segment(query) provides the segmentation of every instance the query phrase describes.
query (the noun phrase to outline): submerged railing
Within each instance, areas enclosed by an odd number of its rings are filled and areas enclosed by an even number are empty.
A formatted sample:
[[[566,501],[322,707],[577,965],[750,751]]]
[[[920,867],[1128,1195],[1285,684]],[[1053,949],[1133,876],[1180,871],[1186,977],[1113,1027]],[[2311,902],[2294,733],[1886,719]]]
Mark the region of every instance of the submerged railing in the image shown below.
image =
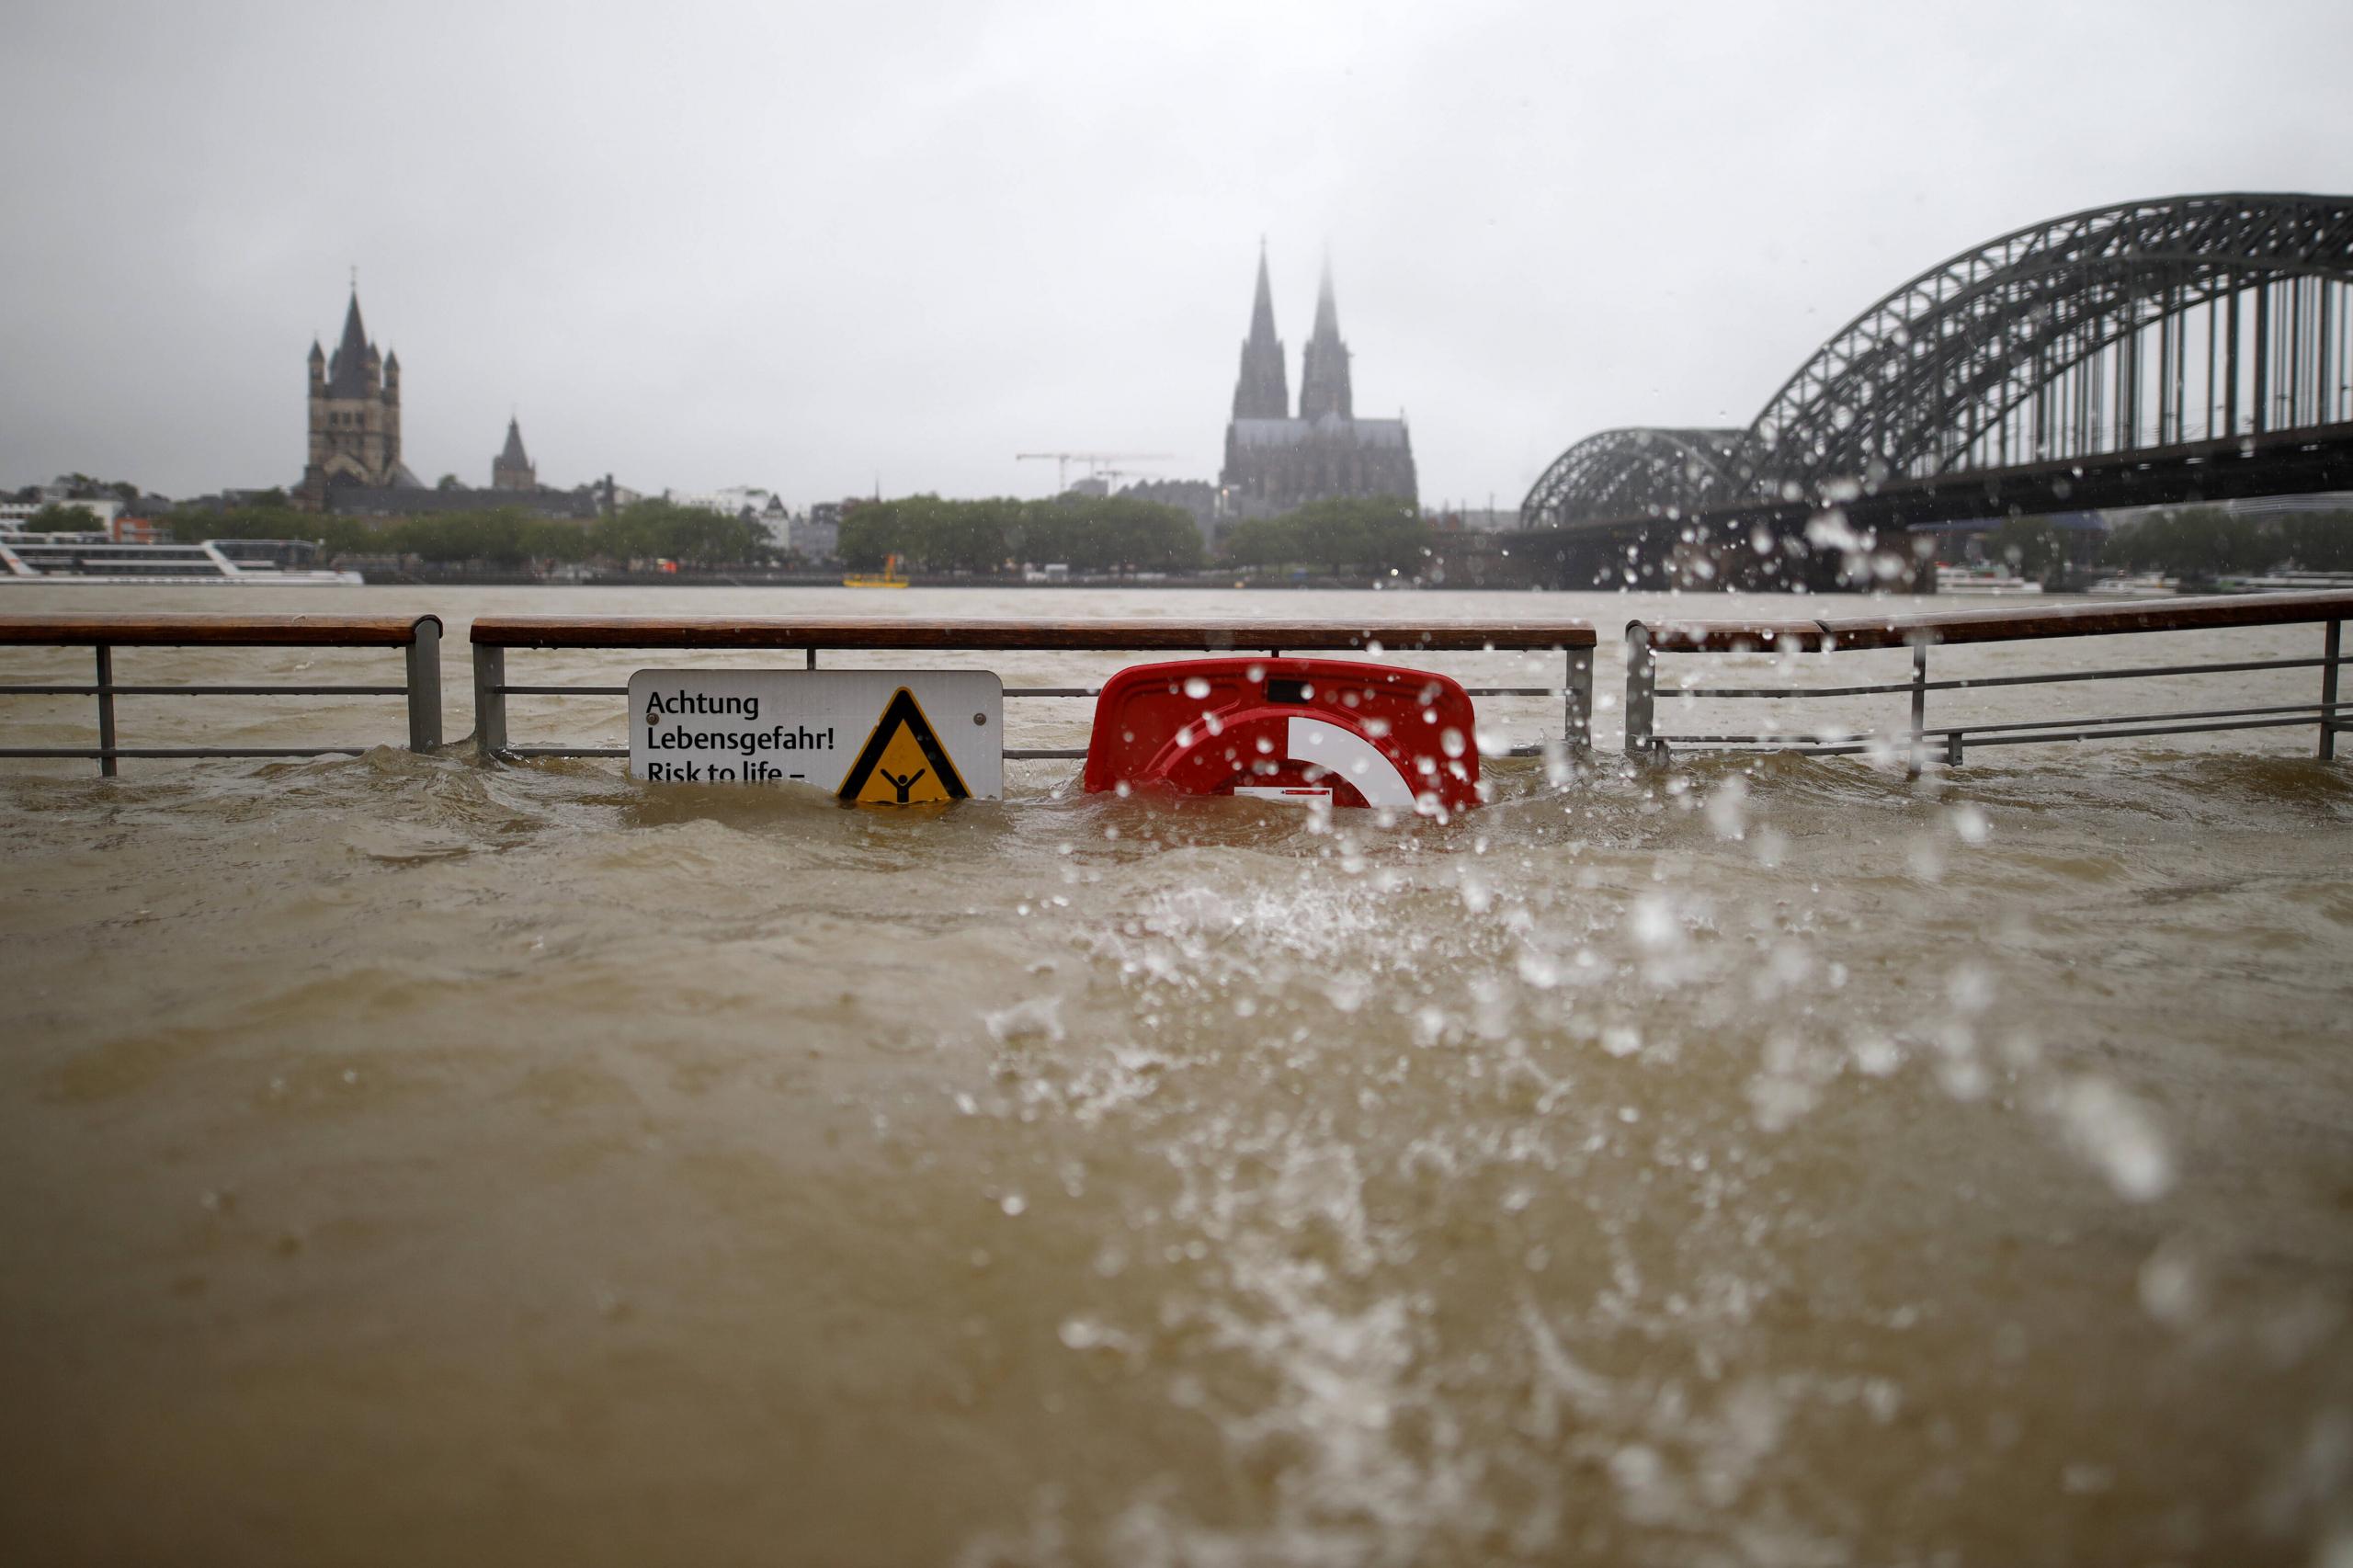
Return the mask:
[[[1470,696],[1551,697],[1562,700],[1565,744],[1575,748],[1589,746],[1596,634],[1590,622],[1523,620],[1387,623],[1322,621],[1074,619],[1038,622],[978,619],[574,617],[506,616],[481,618],[472,627],[477,746],[483,756],[627,756],[627,747],[509,744],[506,699],[511,696],[627,696],[627,685],[559,685],[509,682],[506,656],[511,650],[795,650],[815,669],[820,653],[850,651],[1171,653],[1282,653],[1381,652],[1409,656],[1428,653],[1552,652],[1563,656],[1563,680],[1559,687],[1467,687]],[[1097,687],[1013,687],[1004,690],[1006,699],[1073,699],[1097,696]],[[1084,749],[1006,748],[1006,760],[1083,759]],[[1539,756],[1541,746],[1513,747],[1510,755]]]
[[[425,752],[441,744],[440,619],[431,615],[414,617],[307,615],[97,614],[69,616],[0,614],[0,645],[93,648],[96,677],[92,684],[0,684],[0,696],[87,696],[95,699],[98,744],[94,747],[0,747],[0,758],[96,758],[102,776],[116,777],[120,758],[200,758],[301,756],[364,752],[370,745],[347,744],[277,746],[125,747],[118,744],[116,702],[120,698],[292,696],[400,697],[406,699],[409,749]],[[114,677],[113,650],[136,646],[403,648],[405,652],[404,681],[401,685],[306,684],[120,684]]]
[[[1657,756],[1675,746],[1723,746],[1848,754],[1903,744],[1914,772],[1931,756],[1955,766],[1974,747],[2292,727],[2314,729],[2316,756],[2331,759],[2353,704],[2339,701],[2343,621],[2353,617],[2353,590],[1790,619],[1634,621],[1626,628],[1626,750]],[[509,682],[508,650],[801,651],[808,668],[833,652],[1336,653],[1549,653],[1563,658],[1559,686],[1469,686],[1470,696],[1556,699],[1566,745],[1590,746],[1596,635],[1588,621],[1516,619],[1436,622],[1068,620],[501,616],[481,619],[472,628],[476,745],[483,756],[627,756],[625,746],[509,744],[509,697],[626,696],[626,685]],[[117,700],[128,698],[324,696],[404,698],[411,750],[441,744],[440,620],[437,616],[95,615],[0,615],[0,646],[91,647],[96,668],[92,683],[1,684],[0,697],[92,697],[97,729],[96,746],[0,746],[0,758],[93,758],[110,778],[121,759],[300,756],[367,751],[368,744],[125,746],[118,741]],[[1909,722],[1859,738],[1845,731],[1669,733],[1657,729],[1657,658],[1674,654],[1892,650],[1912,651],[1909,680],[1837,686],[1773,685],[1679,687],[1669,695],[1698,699],[1778,701],[1904,695]],[[1930,693],[2304,669],[2320,671],[2316,700],[2219,708],[1929,724]],[[1930,649],[2076,637],[2313,624],[2323,629],[2317,655],[1930,679]],[[124,684],[115,679],[113,650],[137,646],[392,648],[405,652],[403,684]],[[1009,699],[1091,699],[1099,687],[1007,687]],[[1082,759],[1082,748],[1007,748],[1007,760]],[[1544,746],[1523,744],[1504,755],[1540,756]]]
[[[2336,591],[1969,611],[1771,620],[1637,620],[1627,627],[1626,750],[1634,755],[1659,755],[1675,746],[1758,747],[1833,755],[1872,750],[1872,743],[1838,733],[1657,733],[1655,658],[1662,654],[1912,649],[1910,680],[1836,687],[1702,687],[1676,689],[1677,698],[1753,700],[1812,699],[1902,694],[1909,697],[1909,725],[1880,733],[1879,744],[1902,736],[1912,773],[1937,749],[1949,766],[1959,766],[1971,747],[2307,726],[2317,729],[2316,756],[2333,758],[2336,733],[2352,727],[2338,699],[2342,621],[2353,614],[2353,592]],[[2316,701],[2232,708],[1928,725],[1927,699],[1934,692],[2310,668],[2321,671]],[[1929,679],[1931,647],[2168,631],[2313,624],[2324,626],[2319,656]]]

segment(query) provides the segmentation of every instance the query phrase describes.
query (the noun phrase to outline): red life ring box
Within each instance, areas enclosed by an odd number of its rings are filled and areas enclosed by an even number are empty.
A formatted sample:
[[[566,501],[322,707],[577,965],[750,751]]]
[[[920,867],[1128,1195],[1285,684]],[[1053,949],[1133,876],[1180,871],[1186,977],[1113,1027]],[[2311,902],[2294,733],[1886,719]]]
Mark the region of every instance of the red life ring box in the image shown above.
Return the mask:
[[[1130,790],[1312,801],[1445,816],[1479,803],[1474,707],[1461,686],[1449,676],[1380,664],[1339,660],[1267,656],[1214,658],[1132,666],[1117,673],[1100,691],[1083,777],[1088,792]]]

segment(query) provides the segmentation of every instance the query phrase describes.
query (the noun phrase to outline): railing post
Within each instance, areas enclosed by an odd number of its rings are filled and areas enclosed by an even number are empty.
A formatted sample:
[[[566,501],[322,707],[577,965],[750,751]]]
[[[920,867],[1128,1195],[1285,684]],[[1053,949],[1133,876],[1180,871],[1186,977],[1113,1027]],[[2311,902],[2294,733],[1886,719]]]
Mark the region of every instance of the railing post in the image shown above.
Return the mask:
[[[474,643],[472,647],[476,746],[479,757],[488,762],[507,748],[504,647]]]
[[[1925,711],[1927,690],[1928,644],[1925,642],[1915,642],[1914,645],[1914,664],[1910,697],[1910,742],[1907,762],[1907,778],[1917,778],[1923,771],[1925,748]]]
[[[406,649],[406,683],[411,751],[421,753],[437,750],[442,742],[441,623],[437,616],[418,617],[412,628],[412,639]]]
[[[1646,756],[1654,750],[1654,668],[1648,628],[1639,620],[1629,623],[1625,631],[1626,656],[1625,749],[1630,756]]]
[[[95,645],[96,695],[101,776],[110,778],[118,776],[118,760],[114,754],[117,743],[111,646],[101,642]]]
[[[2332,760],[2336,754],[2336,713],[2342,621],[2332,619],[2325,623],[2321,699],[2322,713],[2316,752],[2318,760]]]
[[[1591,749],[1595,650],[1589,648],[1567,650],[1564,687],[1564,740],[1568,747],[1582,752]]]

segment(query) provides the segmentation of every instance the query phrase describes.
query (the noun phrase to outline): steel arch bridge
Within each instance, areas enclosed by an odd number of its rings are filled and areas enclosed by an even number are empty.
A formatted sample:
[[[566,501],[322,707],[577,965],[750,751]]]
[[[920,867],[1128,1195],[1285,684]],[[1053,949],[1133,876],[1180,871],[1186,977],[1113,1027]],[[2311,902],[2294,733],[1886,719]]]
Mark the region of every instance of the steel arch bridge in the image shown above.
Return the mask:
[[[1572,446],[1543,473],[1522,504],[1522,528],[1575,528],[1790,505],[1814,506],[2049,464],[2112,467],[2140,455],[2336,426],[2353,415],[2353,197],[2222,194],[2164,199],[2085,211],[2012,232],[1920,274],[1873,304],[1824,345],[1777,392],[1745,430],[1608,430]]]

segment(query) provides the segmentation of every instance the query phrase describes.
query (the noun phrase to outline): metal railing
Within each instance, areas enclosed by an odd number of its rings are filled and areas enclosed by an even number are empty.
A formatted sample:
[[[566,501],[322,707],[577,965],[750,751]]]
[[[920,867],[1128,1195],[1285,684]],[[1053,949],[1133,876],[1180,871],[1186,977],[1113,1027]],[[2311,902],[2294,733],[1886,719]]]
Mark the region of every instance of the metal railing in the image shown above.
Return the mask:
[[[96,759],[103,777],[115,777],[121,758],[216,758],[358,755],[369,745],[125,747],[118,743],[116,701],[123,698],[328,696],[404,697],[407,704],[409,749],[426,752],[441,744],[440,619],[438,616],[228,615],[194,614],[58,616],[0,613],[0,645],[93,648],[96,677],[92,684],[0,684],[0,697],[84,696],[95,698],[98,744],[93,747],[0,747],[0,758]],[[406,653],[402,685],[304,684],[123,684],[115,680],[113,651],[131,647],[401,647]]]
[[[2343,619],[2353,617],[2353,592],[2339,591],[2058,606],[2017,611],[1931,612],[1873,617],[1757,621],[1635,621],[1627,627],[1626,748],[1631,755],[1660,756],[1675,746],[1757,747],[1829,755],[1866,752],[1875,744],[1838,733],[1668,734],[1655,731],[1656,656],[1668,653],[1849,651],[1909,647],[1913,656],[1909,680],[1844,686],[1700,687],[1677,689],[1677,698],[1747,700],[1802,699],[1904,694],[1909,698],[1909,726],[1880,733],[1877,745],[1903,736],[1910,772],[1916,776],[1926,757],[1939,750],[1947,766],[1959,766],[1968,748],[2270,728],[2312,727],[2317,731],[2316,757],[2332,759],[2337,733],[2353,728],[2338,698]],[[1931,725],[1927,722],[1928,693],[2314,667],[2321,671],[2317,701],[2211,709]],[[1929,650],[1936,646],[2313,623],[2325,628],[2318,657],[2230,661],[1930,680]]]
[[[1101,619],[1034,622],[981,619],[757,618],[603,618],[505,616],[478,619],[472,627],[476,744],[483,757],[628,756],[627,747],[510,744],[506,699],[511,696],[627,696],[627,685],[558,685],[510,682],[506,673],[508,650],[790,650],[803,652],[806,668],[816,669],[819,653],[853,651],[1167,653],[1386,653],[1410,656],[1428,653],[1554,653],[1564,658],[1560,687],[1466,687],[1472,696],[1548,697],[1562,701],[1564,744],[1578,750],[1589,746],[1596,633],[1590,622],[1572,620],[1384,623],[1229,620],[1168,622]],[[1099,687],[1007,687],[1006,699],[1075,699],[1097,696]],[[1006,760],[1081,760],[1085,749],[1008,747]],[[1540,744],[1511,747],[1510,756],[1540,756]]]

